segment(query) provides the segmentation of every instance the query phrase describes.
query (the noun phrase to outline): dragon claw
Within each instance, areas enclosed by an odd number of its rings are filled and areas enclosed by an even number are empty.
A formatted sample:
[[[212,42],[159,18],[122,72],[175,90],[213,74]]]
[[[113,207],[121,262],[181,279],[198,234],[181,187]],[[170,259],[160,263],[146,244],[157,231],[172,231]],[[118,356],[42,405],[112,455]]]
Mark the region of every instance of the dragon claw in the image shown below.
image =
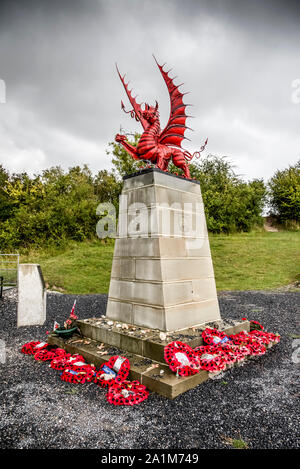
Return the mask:
[[[121,143],[127,140],[127,137],[125,135],[117,134],[115,137],[115,141],[119,143]]]

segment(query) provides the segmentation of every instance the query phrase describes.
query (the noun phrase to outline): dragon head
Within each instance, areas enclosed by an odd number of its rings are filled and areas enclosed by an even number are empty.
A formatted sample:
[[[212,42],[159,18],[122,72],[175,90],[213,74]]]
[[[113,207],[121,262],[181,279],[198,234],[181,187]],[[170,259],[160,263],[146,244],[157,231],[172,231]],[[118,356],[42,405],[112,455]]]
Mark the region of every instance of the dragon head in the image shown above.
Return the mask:
[[[141,112],[143,119],[145,119],[148,123],[153,124],[159,118],[158,105],[157,100],[156,103],[155,107],[149,106],[146,102],[145,105],[145,109],[142,111]]]

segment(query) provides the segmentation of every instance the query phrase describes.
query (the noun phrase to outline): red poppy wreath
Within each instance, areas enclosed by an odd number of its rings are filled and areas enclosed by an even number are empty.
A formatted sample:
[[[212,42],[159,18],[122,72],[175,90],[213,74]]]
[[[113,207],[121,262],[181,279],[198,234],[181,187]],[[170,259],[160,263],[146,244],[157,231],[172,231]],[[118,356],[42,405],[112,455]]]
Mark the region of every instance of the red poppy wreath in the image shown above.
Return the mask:
[[[50,364],[50,367],[55,370],[60,371],[62,371],[67,367],[69,359],[70,359],[71,355],[72,354],[66,353],[63,355],[57,356],[53,358]]]
[[[122,383],[128,376],[130,369],[130,363],[128,359],[122,356],[112,356],[108,361],[101,366],[100,370],[96,373],[95,378],[95,383],[102,387],[110,387],[113,385]]]
[[[211,372],[223,371],[226,367],[226,356],[224,352],[219,347],[211,346],[201,346],[194,348],[195,352],[198,356],[201,369]]]
[[[34,359],[38,361],[43,361],[52,360],[57,357],[61,357],[65,355],[65,351],[63,349],[59,348],[54,348],[50,346],[48,347],[36,352],[34,355]]]
[[[202,337],[205,343],[205,344],[212,345],[218,345],[218,346],[226,344],[228,342],[230,342],[230,338],[223,332],[216,329],[206,328],[202,333]]]
[[[38,351],[39,351],[48,347],[48,343],[44,342],[34,341],[26,343],[22,346],[21,351],[24,354],[33,355]]]
[[[73,354],[73,356],[72,354],[68,360],[67,364],[70,368],[71,367],[73,363],[80,361],[81,361],[85,363],[85,360],[83,356],[79,354]]]
[[[71,383],[80,383],[84,384],[86,382],[92,382],[95,376],[95,367],[86,363],[81,366],[79,365],[65,368],[61,374],[61,379],[64,381]]]
[[[250,332],[251,336],[258,340],[258,343],[263,343],[266,347],[270,347],[276,343],[280,342],[280,335],[266,332],[267,331],[258,330],[254,330]]]
[[[179,341],[173,341],[164,348],[164,357],[171,370],[180,376],[190,376],[195,374],[200,371],[200,366],[198,356],[192,348],[187,344],[183,343]]]
[[[71,355],[71,354],[64,351],[66,353],[56,357],[51,361],[50,366],[52,368],[59,371],[63,371],[66,367],[72,369],[72,364],[78,361],[80,361],[84,362],[84,357],[78,354]]]
[[[241,346],[239,345],[249,346],[250,344],[257,343],[262,343],[262,339],[255,336],[254,335],[243,330],[243,331],[240,332],[231,336],[231,338],[234,344]]]
[[[251,356],[260,356],[265,354],[266,352],[266,347],[262,344],[257,343],[253,343],[248,345],[249,349],[250,347],[251,352]]]
[[[131,382],[126,380],[119,384],[115,384],[109,387],[106,397],[109,403],[117,406],[126,405],[131,406],[140,403],[149,397],[149,392],[146,387],[137,381],[133,381]]]
[[[218,347],[223,354],[224,356],[224,361],[228,368],[232,367],[237,361],[241,362],[244,358],[240,352],[239,347],[235,345],[230,345],[225,344],[225,345]]]

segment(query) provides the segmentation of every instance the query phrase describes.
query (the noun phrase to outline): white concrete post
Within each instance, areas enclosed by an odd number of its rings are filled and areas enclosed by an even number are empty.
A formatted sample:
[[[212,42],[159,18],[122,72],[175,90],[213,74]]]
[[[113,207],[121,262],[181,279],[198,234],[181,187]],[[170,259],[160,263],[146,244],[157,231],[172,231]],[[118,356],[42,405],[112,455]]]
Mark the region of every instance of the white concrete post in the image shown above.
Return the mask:
[[[19,264],[18,277],[18,318],[17,323],[18,327],[22,326],[37,325],[43,325],[46,319],[46,289],[44,280],[40,265],[36,264]]]

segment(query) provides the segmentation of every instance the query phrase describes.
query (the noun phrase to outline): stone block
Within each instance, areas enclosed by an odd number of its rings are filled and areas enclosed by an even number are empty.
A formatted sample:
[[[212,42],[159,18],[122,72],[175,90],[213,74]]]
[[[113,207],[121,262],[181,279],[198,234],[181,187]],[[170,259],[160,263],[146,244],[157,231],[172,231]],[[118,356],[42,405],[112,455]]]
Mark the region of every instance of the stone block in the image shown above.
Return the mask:
[[[167,204],[171,206],[174,204],[179,204],[183,208],[184,204],[191,204],[192,208],[192,211],[196,210],[196,206],[203,203],[201,193],[199,189],[199,193],[189,192],[168,187],[164,186],[156,186],[155,190],[156,202]]]
[[[122,258],[114,257],[112,265],[111,276],[113,278],[134,279],[135,277],[135,260],[132,258]]]
[[[18,275],[18,300],[17,323],[18,327],[22,326],[39,325],[45,324],[46,316],[46,291],[45,284],[41,269],[38,264],[19,264]]]
[[[198,181],[189,180],[166,173],[159,170],[155,168],[151,168],[153,169],[146,170],[124,177],[124,182],[123,189],[125,192],[128,190],[147,186],[155,184],[157,186],[164,186],[169,187],[174,190],[175,189],[197,194],[201,193],[200,189],[200,185]]]
[[[190,327],[216,321],[221,320],[217,297],[213,299],[190,303],[167,307],[165,310],[165,320],[166,318],[165,326],[167,332]]]
[[[193,279],[192,282],[193,297],[193,301],[199,301],[211,299],[216,298],[217,294],[215,282],[215,278],[205,278],[203,279]]]
[[[127,303],[120,300],[119,299],[115,300],[109,297],[108,300],[106,313],[107,317],[111,318],[113,320],[121,320],[127,323],[132,323],[133,319],[133,304],[131,303]]]
[[[187,280],[211,278],[214,282],[214,272],[211,257],[204,257],[195,259],[189,258],[167,259],[163,258],[159,259],[148,259],[136,260],[136,280],[159,281],[163,281],[168,282],[172,281]]]
[[[125,191],[122,192],[122,196],[127,197],[126,202],[126,209],[130,211],[132,204],[141,203],[146,205],[144,206],[150,206],[156,202],[156,197],[154,184],[150,186],[143,186],[139,188],[136,188]],[[125,206],[122,206],[122,210],[124,210]],[[124,198],[124,202],[125,204],[125,200]]]
[[[114,257],[123,257],[136,258],[143,257],[147,258],[158,257],[160,256],[159,245],[159,240],[156,238],[117,238],[115,241],[114,253]]]
[[[111,300],[118,300],[135,304],[159,306],[164,307],[166,306],[180,304],[193,301],[193,290],[192,281],[171,283],[135,282],[111,279],[109,294]]]
[[[211,257],[211,254],[209,242],[207,235],[206,236],[192,239],[185,238],[184,240],[185,246],[186,257],[190,258],[199,257]]]
[[[155,368],[146,372],[142,374],[142,384],[156,392],[170,399],[173,399],[179,395],[193,388],[209,379],[209,375],[207,371],[202,370],[198,373],[192,376],[186,377],[177,377],[168,367],[164,366],[157,369]],[[164,369],[164,374],[161,378],[159,374],[160,369]]]
[[[188,238],[182,237],[180,238],[162,237],[159,238],[159,242],[160,258],[176,258],[181,257],[185,258],[204,257],[211,257],[209,242],[207,235],[205,237],[199,238]]]
[[[160,283],[149,283],[136,282],[121,280],[111,279],[109,293],[109,297],[112,299],[118,299],[128,301],[135,303],[151,304],[159,306],[164,306],[163,285]]]
[[[134,304],[133,307],[133,319],[132,323],[140,326],[152,328],[162,330],[166,330],[165,319],[165,309],[162,307],[155,307],[154,305],[150,306]]]
[[[190,204],[177,204],[175,203],[171,206],[162,202],[162,203],[146,207],[146,205],[137,203],[129,207],[127,212],[120,211],[119,222],[127,225],[127,235],[129,238],[134,237],[151,237],[156,236],[179,237],[187,237],[192,238],[203,237],[207,234],[206,221],[204,211],[203,203],[198,203],[190,207]],[[119,236],[126,232],[120,225]]]

